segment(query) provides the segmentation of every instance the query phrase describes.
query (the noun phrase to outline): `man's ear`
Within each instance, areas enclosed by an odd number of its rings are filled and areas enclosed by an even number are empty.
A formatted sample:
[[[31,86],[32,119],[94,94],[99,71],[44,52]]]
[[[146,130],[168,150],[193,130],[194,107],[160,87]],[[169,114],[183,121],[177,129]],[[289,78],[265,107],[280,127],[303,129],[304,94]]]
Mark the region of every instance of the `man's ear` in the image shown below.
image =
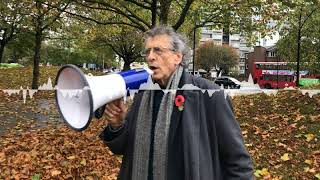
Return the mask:
[[[176,65],[180,64],[182,62],[182,58],[183,56],[181,52],[177,52],[179,53],[176,53],[176,57],[175,62]]]

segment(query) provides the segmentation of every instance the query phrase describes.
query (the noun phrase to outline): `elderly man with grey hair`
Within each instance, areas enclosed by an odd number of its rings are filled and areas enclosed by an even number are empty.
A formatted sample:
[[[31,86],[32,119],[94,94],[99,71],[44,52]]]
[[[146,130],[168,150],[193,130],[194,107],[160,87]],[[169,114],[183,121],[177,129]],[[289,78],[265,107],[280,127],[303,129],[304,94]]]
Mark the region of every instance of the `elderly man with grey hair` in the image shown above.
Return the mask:
[[[129,111],[126,105],[120,99],[108,104],[105,111],[108,121],[108,125],[100,135],[101,139],[106,143],[113,153],[124,155],[118,179],[125,180],[152,180],[167,180],[188,179],[192,180],[253,179],[253,171],[251,159],[245,148],[239,125],[234,116],[230,98],[225,96],[223,91],[211,82],[202,78],[197,78],[187,73],[184,68],[187,63],[190,51],[183,36],[175,32],[172,28],[160,26],[146,32],[145,41],[145,48],[143,52],[149,67],[153,71],[152,80],[164,90],[173,90],[173,91],[151,90],[140,91],[135,95],[133,103]],[[196,90],[181,90],[184,85],[195,86],[203,90],[213,89],[213,94]]]

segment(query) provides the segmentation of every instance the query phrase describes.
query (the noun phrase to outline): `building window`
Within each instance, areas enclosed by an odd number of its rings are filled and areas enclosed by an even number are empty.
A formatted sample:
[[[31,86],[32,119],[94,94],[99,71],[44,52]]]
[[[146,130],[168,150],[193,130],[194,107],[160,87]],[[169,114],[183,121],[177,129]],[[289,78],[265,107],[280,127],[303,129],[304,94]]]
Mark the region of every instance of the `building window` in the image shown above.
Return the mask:
[[[207,33],[203,33],[202,36],[202,38],[207,39],[211,39],[212,38],[212,34]]]
[[[268,57],[276,57],[276,52],[274,51],[269,51],[267,54]]]
[[[248,69],[248,64],[246,64],[246,69]]]

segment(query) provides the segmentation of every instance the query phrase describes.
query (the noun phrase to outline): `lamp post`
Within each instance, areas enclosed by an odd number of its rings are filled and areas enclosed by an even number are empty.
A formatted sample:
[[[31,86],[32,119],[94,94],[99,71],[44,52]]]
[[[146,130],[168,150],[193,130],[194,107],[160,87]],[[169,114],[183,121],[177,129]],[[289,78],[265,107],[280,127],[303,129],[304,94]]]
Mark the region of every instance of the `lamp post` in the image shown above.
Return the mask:
[[[296,87],[299,87],[299,83],[300,69],[300,53],[301,37],[301,31],[302,27],[301,22],[301,11],[300,11],[298,24],[298,28],[297,43],[297,65],[296,69],[297,67],[296,82]]]
[[[276,56],[277,60],[277,89],[279,89],[279,84],[278,86],[279,80],[279,58],[277,57]]]
[[[319,7],[314,8],[310,13],[306,15],[306,18],[302,19],[302,12],[303,8],[301,6],[300,9],[298,20],[298,25],[297,42],[297,65],[296,82],[296,86],[299,87],[300,70],[300,57],[301,43],[302,29],[307,20],[309,19],[318,8]]]
[[[196,39],[196,31],[198,27],[196,25],[196,21],[194,25],[195,25],[193,32],[193,40],[194,38],[193,43],[193,75],[195,75],[195,53]]]

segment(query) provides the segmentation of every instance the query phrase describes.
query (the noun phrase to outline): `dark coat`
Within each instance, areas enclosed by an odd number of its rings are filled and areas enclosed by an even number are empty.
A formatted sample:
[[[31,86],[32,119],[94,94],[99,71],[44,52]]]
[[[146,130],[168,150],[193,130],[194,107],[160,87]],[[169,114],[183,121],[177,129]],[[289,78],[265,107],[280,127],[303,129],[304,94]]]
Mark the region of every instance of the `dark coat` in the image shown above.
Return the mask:
[[[199,91],[186,90],[177,92],[185,97],[184,110],[180,111],[174,105],[169,133],[167,179],[170,180],[176,180],[180,179],[187,180],[210,180],[214,179],[218,180],[227,179],[253,179],[253,169],[251,159],[245,148],[239,125],[234,116],[230,99],[229,97],[225,98],[223,91],[214,92],[211,97],[206,93]],[[132,107],[127,116],[124,128],[118,133],[110,135],[110,129],[106,128],[100,137],[104,140],[113,153],[123,155],[123,160],[119,176],[120,180],[131,179],[133,154],[136,120],[143,92],[139,92],[135,97]],[[192,84],[202,89],[219,89],[220,87],[216,86],[211,82],[202,78],[196,78],[186,73],[185,72],[179,85],[180,89],[185,84]]]

